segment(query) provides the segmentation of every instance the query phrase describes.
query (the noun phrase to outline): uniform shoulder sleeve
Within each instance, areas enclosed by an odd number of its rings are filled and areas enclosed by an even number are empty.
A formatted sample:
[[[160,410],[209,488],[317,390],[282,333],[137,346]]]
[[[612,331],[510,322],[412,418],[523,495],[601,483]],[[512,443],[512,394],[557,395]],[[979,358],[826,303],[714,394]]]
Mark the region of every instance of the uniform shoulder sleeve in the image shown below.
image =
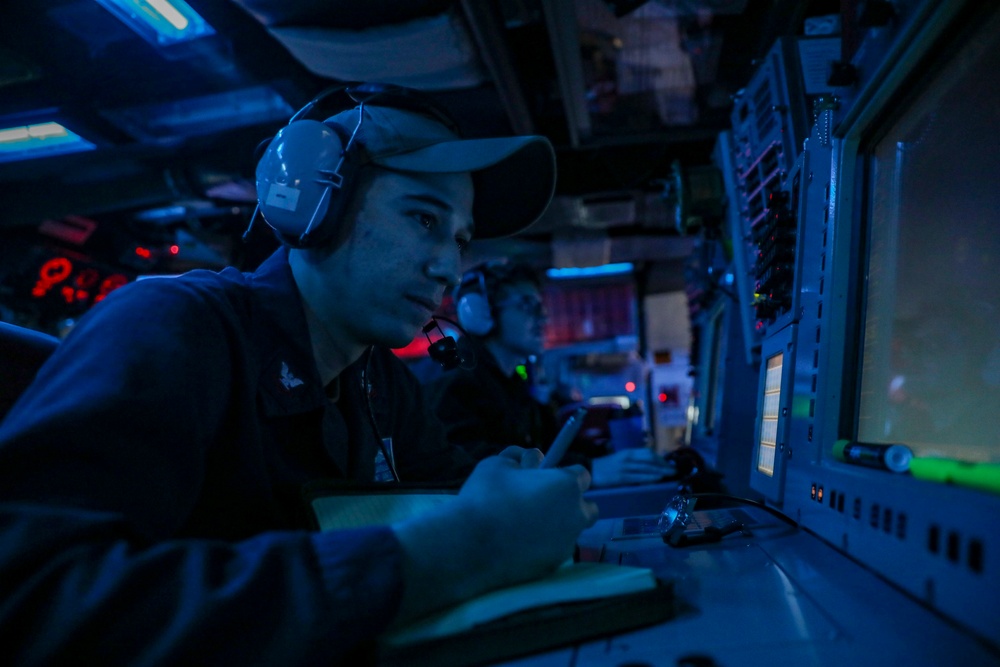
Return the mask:
[[[211,280],[154,279],[118,290],[89,313],[48,361],[35,382],[0,427],[0,600],[0,637],[6,662],[21,664],[333,664],[385,628],[399,603],[399,558],[390,535],[377,531],[319,534],[296,531],[264,532],[244,540],[177,538],[178,530],[201,492],[207,453],[230,409],[227,400],[248,363],[239,333],[243,319],[238,299]],[[234,628],[253,626],[266,632],[234,633]],[[13,633],[11,628],[31,628],[31,632]]]

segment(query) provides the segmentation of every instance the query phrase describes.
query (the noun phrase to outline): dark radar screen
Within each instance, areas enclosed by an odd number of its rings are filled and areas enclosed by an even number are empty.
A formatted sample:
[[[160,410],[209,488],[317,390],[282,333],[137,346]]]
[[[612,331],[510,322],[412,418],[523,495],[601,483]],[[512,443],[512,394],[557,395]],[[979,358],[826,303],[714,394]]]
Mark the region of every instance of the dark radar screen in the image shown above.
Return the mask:
[[[995,30],[966,45],[962,58],[934,77],[933,82],[873,146],[871,168],[871,225],[861,389],[858,411],[858,438],[866,442],[907,444],[919,457],[940,457],[972,462],[1000,461],[1000,187],[1000,144],[997,139],[996,109],[1000,108],[1000,41]]]

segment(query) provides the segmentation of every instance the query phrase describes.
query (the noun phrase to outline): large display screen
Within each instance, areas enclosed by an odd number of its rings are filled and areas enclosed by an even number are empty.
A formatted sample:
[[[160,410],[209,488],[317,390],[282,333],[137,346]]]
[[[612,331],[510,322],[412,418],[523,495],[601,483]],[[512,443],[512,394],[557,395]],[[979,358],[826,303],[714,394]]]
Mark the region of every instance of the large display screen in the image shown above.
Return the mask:
[[[857,419],[858,440],[879,443],[904,443],[916,454],[975,462],[1000,460],[1000,138],[998,116],[1000,102],[1000,40],[998,30],[984,30],[961,44],[960,52],[947,59],[948,67],[928,75],[871,142],[868,179],[870,220],[863,345]]]

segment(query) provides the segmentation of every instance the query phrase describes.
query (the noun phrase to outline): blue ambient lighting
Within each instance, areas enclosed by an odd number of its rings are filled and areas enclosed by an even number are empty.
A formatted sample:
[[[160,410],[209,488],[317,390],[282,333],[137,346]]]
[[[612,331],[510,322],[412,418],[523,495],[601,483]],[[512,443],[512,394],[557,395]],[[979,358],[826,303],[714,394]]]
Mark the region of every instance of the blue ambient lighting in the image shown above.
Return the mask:
[[[214,29],[183,0],[96,0],[138,34],[155,45],[165,46],[216,34]]]
[[[571,267],[550,269],[546,271],[546,275],[551,279],[566,279],[618,275],[632,272],[634,267],[632,263],[626,262],[621,263],[614,263],[591,267]]]
[[[144,105],[105,112],[105,116],[134,137],[143,140],[167,139],[178,135],[189,136],[203,135],[250,125],[286,120],[295,111],[279,94],[268,86],[254,87],[174,101],[169,103]]]
[[[0,129],[0,162],[9,162],[39,157],[43,157],[95,149],[95,145],[56,122],[47,122]]]
[[[184,206],[178,205],[153,209],[137,213],[134,217],[135,220],[148,222],[163,221],[170,222],[184,219],[187,213],[187,208]]]

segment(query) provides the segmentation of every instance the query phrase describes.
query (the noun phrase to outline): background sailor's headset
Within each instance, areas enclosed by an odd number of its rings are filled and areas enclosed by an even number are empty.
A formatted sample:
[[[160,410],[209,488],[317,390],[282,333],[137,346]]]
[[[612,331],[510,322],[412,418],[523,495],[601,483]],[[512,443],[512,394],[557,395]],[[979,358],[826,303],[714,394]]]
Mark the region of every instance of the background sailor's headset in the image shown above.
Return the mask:
[[[459,324],[466,332],[479,336],[486,336],[494,330],[495,324],[492,305],[490,301],[490,289],[498,280],[502,280],[502,275],[506,266],[506,260],[494,260],[480,265],[466,272],[463,276],[455,293],[460,294],[456,301],[456,312]]]
[[[365,106],[387,107],[419,113],[433,118],[458,135],[457,125],[447,112],[429,97],[418,91],[388,84],[357,83],[331,87],[320,93],[292,116],[287,125],[257,148],[259,159],[256,170],[257,206],[244,238],[248,236],[258,212],[283,244],[297,248],[316,247],[332,239],[355,186],[359,169],[364,162],[364,145],[358,134],[365,121]],[[358,122],[351,128],[304,118],[321,101],[338,94],[347,98],[342,110],[359,107]]]

